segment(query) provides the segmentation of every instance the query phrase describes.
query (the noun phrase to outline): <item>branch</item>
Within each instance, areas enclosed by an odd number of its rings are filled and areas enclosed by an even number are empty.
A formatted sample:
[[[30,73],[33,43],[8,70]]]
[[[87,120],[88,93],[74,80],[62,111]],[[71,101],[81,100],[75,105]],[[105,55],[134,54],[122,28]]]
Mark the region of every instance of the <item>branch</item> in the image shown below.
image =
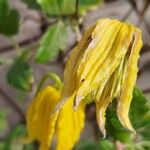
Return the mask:
[[[139,70],[138,74],[139,78],[143,73],[143,72],[147,70],[150,71],[150,66],[149,68],[150,64],[150,61],[148,62],[142,66]]]
[[[18,116],[19,114],[21,119],[23,122],[25,120],[25,116],[24,113],[20,108],[15,101],[8,96],[0,86],[0,94],[3,98],[2,98],[4,101],[5,102],[16,112],[17,112]],[[4,97],[6,99],[3,99]]]
[[[43,16],[41,16],[41,20],[42,24],[40,28],[41,32],[37,35],[33,37],[17,43],[19,47],[21,47],[32,44],[34,42],[38,41],[49,26],[55,23],[56,23],[56,21],[46,22],[48,21],[44,20]],[[13,45],[9,45],[5,47],[0,49],[0,53],[4,53],[10,51],[10,50],[14,50],[14,46]]]
[[[148,88],[143,90],[142,89],[143,93],[148,94],[146,93],[150,93],[150,88]]]
[[[137,7],[136,2],[135,0],[127,0],[131,5],[132,7],[135,11],[139,17],[139,20],[142,15],[144,16],[145,13],[148,7],[146,7],[146,10],[144,5],[144,9],[143,7],[144,11],[143,9],[142,12],[139,11]],[[144,18],[140,21],[143,21],[146,26],[148,32],[150,33],[150,29],[149,31],[150,27],[149,23],[144,19],[146,18]],[[147,5],[147,4],[148,3],[144,4]]]
[[[141,50],[140,54],[142,55],[148,52],[150,52],[150,46],[146,44],[144,44]]]
[[[30,44],[38,40],[39,40],[42,35],[42,33],[40,33],[40,34],[35,36],[35,37],[28,39],[25,40],[18,43],[19,47],[22,47]],[[14,50],[14,46],[13,45],[9,45],[5,47],[0,49],[0,53],[4,53],[10,51],[10,50]]]
[[[122,18],[121,20],[124,21],[129,17],[132,12],[132,8],[130,8]]]

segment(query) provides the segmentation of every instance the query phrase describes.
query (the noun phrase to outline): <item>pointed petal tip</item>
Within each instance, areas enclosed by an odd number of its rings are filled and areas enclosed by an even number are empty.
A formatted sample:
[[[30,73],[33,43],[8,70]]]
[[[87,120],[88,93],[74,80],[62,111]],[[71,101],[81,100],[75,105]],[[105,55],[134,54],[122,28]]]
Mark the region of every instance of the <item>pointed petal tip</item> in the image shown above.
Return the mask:
[[[132,127],[128,128],[130,132],[131,131],[133,134],[137,134],[136,133],[135,129],[131,126]]]
[[[106,137],[106,131],[105,129],[102,131],[103,137],[104,140]]]
[[[60,110],[63,106],[65,103],[67,98],[62,99],[60,102],[57,103],[55,108],[52,112],[52,114],[60,111]]]
[[[77,111],[77,106],[73,106],[73,110],[76,111]]]
[[[135,134],[136,134],[136,132],[134,128],[133,128],[129,119],[127,115],[119,113],[118,112],[118,117],[123,127],[124,127]]]
[[[52,114],[56,113],[57,111],[58,113],[61,108],[61,103],[59,102],[56,106],[52,112]]]
[[[83,98],[84,97],[78,96],[77,95],[74,101],[74,102],[73,108],[76,112],[78,107],[80,103],[80,102]]]

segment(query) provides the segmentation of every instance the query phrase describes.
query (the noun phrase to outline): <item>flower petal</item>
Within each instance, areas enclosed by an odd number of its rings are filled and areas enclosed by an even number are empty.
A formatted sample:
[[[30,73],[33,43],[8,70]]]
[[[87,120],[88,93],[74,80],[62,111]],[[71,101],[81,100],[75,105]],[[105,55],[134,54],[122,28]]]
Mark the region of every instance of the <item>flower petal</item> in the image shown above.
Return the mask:
[[[84,69],[91,67],[91,68],[86,70],[86,72],[87,72],[85,77],[83,77],[85,80],[83,84],[81,85],[77,91],[76,97],[84,97],[89,94],[89,92],[96,90],[99,86],[99,88],[104,88],[105,85],[108,80],[112,74],[119,65],[119,62],[120,64],[122,58],[125,57],[126,52],[131,40],[132,36],[129,29],[127,25],[122,23],[118,21],[112,21],[112,25],[109,28],[106,26],[107,31],[104,34],[96,33],[99,34],[106,40],[99,41],[97,42],[101,43],[93,50],[96,53],[92,52],[93,57],[91,56],[87,57],[87,62],[83,65],[81,61],[81,66],[82,64]],[[93,66],[90,62],[92,61],[94,60]],[[100,52],[101,55],[98,57],[95,55],[99,55]],[[101,51],[105,51],[103,52],[101,54]],[[104,29],[106,28],[104,27],[103,27]]]
[[[27,136],[28,141],[38,140],[36,141],[40,142],[40,150],[48,150],[51,144],[51,141],[54,133],[55,125],[58,113],[52,114],[51,116],[51,114],[55,107],[57,102],[58,102],[60,93],[53,87],[49,86],[39,92],[37,96],[32,102],[27,112],[27,122],[28,138]]]
[[[107,107],[111,101],[111,100],[112,99],[108,98],[103,100],[102,101],[96,102],[96,115],[97,121],[99,128],[101,131],[103,135],[103,138],[107,137],[106,136],[105,122],[106,120],[105,116],[105,112],[107,108]]]
[[[117,76],[120,71],[120,65],[116,70],[111,76],[110,78],[107,82],[104,88],[103,92],[99,98],[99,101],[95,101],[96,105],[96,112],[97,122],[100,129],[102,133],[104,138],[106,137],[105,122],[106,121],[105,116],[105,112],[109,104],[119,93],[119,91],[116,91],[115,92],[114,87],[116,87],[118,79],[119,80],[118,76]],[[97,93],[98,95],[100,94],[98,93]]]
[[[132,98],[133,89],[136,81],[138,68],[137,66],[139,55],[139,54],[142,44],[141,32],[136,28],[134,26],[130,25],[132,29],[133,37],[132,35],[133,41],[132,39],[131,44],[128,51],[129,55],[129,58],[125,75],[125,78],[123,82],[121,96],[118,105],[118,109],[117,111],[119,119],[123,126],[132,131],[134,131],[133,127],[132,126],[128,117],[128,114],[130,105]]]
[[[80,137],[81,132],[84,126],[84,120],[85,116],[84,112],[85,104],[81,103],[81,105],[79,105],[79,107],[77,111],[74,111],[72,108],[74,100],[73,98],[69,100],[68,100],[64,105],[62,109],[60,110],[59,115],[57,120],[56,131],[57,136],[58,140],[57,147],[56,149],[59,150],[65,149],[66,150],[71,150],[79,139]]]

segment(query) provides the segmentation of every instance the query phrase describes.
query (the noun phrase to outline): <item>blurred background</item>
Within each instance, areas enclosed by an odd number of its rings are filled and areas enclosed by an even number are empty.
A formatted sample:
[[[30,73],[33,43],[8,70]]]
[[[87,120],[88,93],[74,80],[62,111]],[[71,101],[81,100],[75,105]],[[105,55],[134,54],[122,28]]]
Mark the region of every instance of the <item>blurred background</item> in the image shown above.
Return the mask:
[[[127,22],[129,22],[137,26],[142,30],[143,38],[143,45],[139,62],[139,70],[137,82],[137,86],[142,90],[147,99],[150,99],[150,0],[72,0],[67,0],[58,9],[56,3],[52,0],[0,0],[0,150],[21,150],[25,149],[30,150],[35,149],[34,144],[26,146],[18,142],[17,138],[26,133],[25,124],[25,115],[28,106],[34,96],[38,83],[46,73],[51,71],[57,73],[62,79],[64,65],[70,50],[74,47],[76,43],[80,38],[85,29],[87,28],[97,20],[101,18],[115,18]],[[95,117],[95,110],[92,104],[87,107],[86,127],[83,132],[83,140],[76,149],[84,149],[83,145],[87,145],[87,143],[91,143],[91,145],[85,146],[85,149],[96,149],[112,149],[110,141],[104,141],[99,147],[94,141],[98,141],[99,131],[96,124]],[[121,143],[121,140],[117,139],[116,145],[114,149],[123,150],[124,148]],[[144,149],[150,149],[147,145],[146,147],[141,147]],[[46,84],[51,84],[49,80]],[[90,139],[85,139],[85,137],[90,137]],[[57,29],[59,32],[55,33]],[[135,146],[134,148],[138,150]]]

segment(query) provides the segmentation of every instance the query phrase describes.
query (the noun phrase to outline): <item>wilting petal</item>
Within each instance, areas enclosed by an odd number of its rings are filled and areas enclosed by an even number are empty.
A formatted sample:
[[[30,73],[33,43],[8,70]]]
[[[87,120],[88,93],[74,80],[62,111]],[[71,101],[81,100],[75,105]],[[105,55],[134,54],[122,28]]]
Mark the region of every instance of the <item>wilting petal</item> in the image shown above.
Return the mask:
[[[92,32],[94,28],[94,25],[93,25],[85,32],[82,39],[78,44],[72,51],[68,59],[67,63],[65,67],[64,74],[64,85],[65,85],[62,90],[61,95],[61,100],[57,105],[55,109],[55,111],[61,110],[60,109],[69,98],[70,100],[73,94],[75,99],[75,95],[77,87],[77,69],[80,62],[86,49],[86,48],[90,42],[91,31]]]
[[[48,150],[51,144],[51,141],[54,133],[55,125],[58,113],[52,114],[51,116],[51,114],[55,107],[57,102],[58,102],[60,93],[53,87],[49,86],[39,92],[35,99],[33,100],[27,112],[27,126],[28,134],[27,141],[33,142],[31,141],[36,140],[39,142],[40,142],[40,150]]]
[[[116,88],[119,80],[119,78],[118,74],[120,73],[120,67],[121,69],[120,65],[116,70],[111,76],[109,80],[107,82],[102,92],[101,91],[100,89],[100,93],[103,93],[101,94],[99,94],[99,91],[97,91],[96,99],[98,94],[99,95],[100,95],[99,102],[98,100],[95,101],[96,105],[96,116],[98,125],[102,133],[104,138],[106,137],[105,122],[106,121],[105,117],[105,113],[107,108],[109,104],[119,93],[119,91],[115,91]],[[122,64],[121,65],[122,67]]]
[[[102,133],[104,138],[106,137],[105,120],[106,122],[105,114],[105,110],[106,112],[107,107],[109,104],[111,100],[112,99],[108,98],[99,102],[96,102],[96,115],[97,121],[99,128],[100,129]]]
[[[66,65],[65,67],[64,74],[64,85],[65,85],[62,92],[62,96],[68,97],[73,94],[77,87],[77,71],[78,65],[79,65],[84,54],[87,46],[89,45],[90,41],[91,32],[93,31],[94,27],[93,25],[92,27],[91,27],[85,32],[83,37],[81,41],[78,44],[73,50],[70,55]]]
[[[126,52],[132,38],[132,33],[130,32],[130,28],[125,24],[122,23],[118,21],[111,21],[112,24],[111,24],[109,28],[106,25],[107,31],[106,29],[106,33],[102,34],[98,33],[106,40],[99,41],[100,45],[99,43],[98,46],[94,48],[92,54],[90,54],[87,58],[87,63],[83,64],[82,63],[79,65],[83,65],[83,68],[85,68],[86,74],[83,78],[84,78],[84,83],[82,84],[81,85],[77,91],[77,97],[82,97],[86,96],[89,92],[98,88],[99,87],[104,87],[107,81],[115,70],[119,65],[121,61],[122,58],[125,57]],[[92,60],[94,60],[93,65],[91,65],[90,66]],[[86,68],[89,68],[89,65],[91,68],[86,70]],[[101,51],[104,51],[102,54]],[[104,29],[106,28],[104,27],[103,27]],[[95,50],[95,54],[94,52]],[[99,54],[100,52],[100,56]]]
[[[104,135],[105,133],[105,112],[108,105],[115,97],[119,101],[118,110],[118,115],[120,120],[125,127],[133,130],[128,117],[128,113],[129,107],[131,100],[133,87],[135,83],[137,71],[137,63],[140,47],[141,49],[141,37],[139,31],[133,26],[129,24],[120,22],[119,20],[101,19],[98,22],[89,29],[88,29],[79,43],[71,53],[65,68],[64,77],[64,85],[63,90],[61,94],[61,100],[55,109],[59,110],[63,106],[66,101],[74,100],[73,106],[76,110],[82,100],[89,96],[93,96],[95,99],[97,110],[97,118],[99,126]],[[135,38],[133,41],[133,33]],[[128,62],[128,64],[125,63]]]
[[[118,106],[118,110],[117,111],[119,119],[124,127],[128,128],[129,130],[134,131],[134,129],[133,129],[129,119],[128,116],[129,108],[132,98],[133,89],[136,81],[138,68],[137,66],[139,55],[139,54],[142,44],[141,32],[136,28],[131,25],[132,30],[134,30],[135,31],[131,31],[134,33],[132,37],[131,45],[130,45],[128,54],[126,55],[130,55],[127,57],[129,57],[127,63],[127,69],[125,74],[125,78],[123,82],[122,92],[121,95]]]
[[[57,121],[56,130],[57,140],[58,138],[57,148],[55,149],[60,150],[69,150],[73,149],[74,146],[79,139],[81,132],[84,126],[84,120],[85,116],[84,111],[85,104],[81,103],[77,111],[72,110],[74,99],[70,99],[70,100],[66,102],[61,110],[60,109],[59,115]]]
[[[130,28],[125,24],[117,20],[104,19],[100,19],[97,23],[87,30],[77,46],[74,49],[71,53],[65,68],[64,75],[64,86],[61,95],[61,101],[56,109],[60,109],[65,102],[76,92],[74,107],[76,108],[80,102],[84,98],[99,87],[104,87],[107,81],[113,72],[118,66],[121,60],[125,55],[129,46],[132,37],[132,33],[130,32]]]

